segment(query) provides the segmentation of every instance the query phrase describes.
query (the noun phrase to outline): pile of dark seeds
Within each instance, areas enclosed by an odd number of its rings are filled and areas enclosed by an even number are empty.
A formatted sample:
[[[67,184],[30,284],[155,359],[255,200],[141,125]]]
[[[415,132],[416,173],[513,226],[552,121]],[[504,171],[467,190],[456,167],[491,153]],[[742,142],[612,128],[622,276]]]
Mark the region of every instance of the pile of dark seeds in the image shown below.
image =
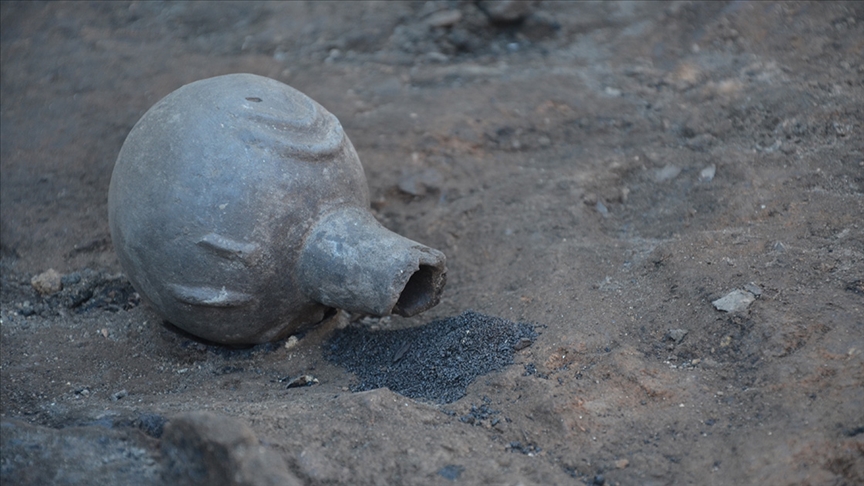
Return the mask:
[[[477,377],[503,368],[513,363],[514,352],[531,344],[537,335],[532,324],[516,323],[500,318],[468,311],[458,316],[432,322],[420,327],[389,331],[375,331],[353,326],[337,331],[325,348],[326,360],[344,367],[356,374],[360,381],[352,387],[352,391],[361,391],[384,387],[410,398],[440,403],[450,403],[464,396],[467,388]]]

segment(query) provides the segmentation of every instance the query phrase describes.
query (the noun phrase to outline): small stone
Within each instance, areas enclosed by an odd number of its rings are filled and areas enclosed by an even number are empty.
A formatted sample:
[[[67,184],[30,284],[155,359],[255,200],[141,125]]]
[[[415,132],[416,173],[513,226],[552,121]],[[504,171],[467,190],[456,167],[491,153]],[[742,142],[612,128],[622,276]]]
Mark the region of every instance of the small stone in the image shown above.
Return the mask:
[[[749,305],[755,300],[755,296],[751,292],[744,290],[736,289],[729,293],[725,296],[712,302],[712,303],[717,310],[728,312],[740,312],[746,310]]]
[[[714,177],[716,173],[716,165],[712,164],[707,167],[700,172],[699,180],[702,182],[710,182]]]
[[[629,197],[629,195],[631,191],[628,187],[622,187],[620,191],[620,200],[622,204],[626,203]]]
[[[62,276],[55,270],[52,268],[36,276],[31,279],[31,284],[36,291],[43,295],[50,295],[59,292],[62,288]]]
[[[441,63],[445,63],[449,61],[449,57],[441,52],[434,51],[426,53],[426,58],[431,62]]]
[[[604,205],[602,201],[598,200],[595,206],[596,211],[605,217],[607,217],[609,213],[608,208]]]
[[[118,401],[128,395],[128,391],[124,389],[122,390],[117,392],[112,395],[111,398],[112,401]]]
[[[605,94],[611,97],[617,97],[621,96],[622,92],[619,89],[607,86],[604,90]]]
[[[442,174],[433,168],[429,168],[418,172],[409,172],[403,173],[398,182],[398,188],[405,193],[415,196],[422,196],[433,191],[439,190],[443,180]]]
[[[537,2],[520,0],[480,0],[477,4],[480,9],[485,13],[492,22],[499,23],[515,23],[528,17],[533,12]]]
[[[292,335],[286,340],[285,344],[285,348],[289,350],[297,346],[299,340],[296,335]]]
[[[762,289],[757,285],[753,282],[749,283],[744,286],[744,290],[745,290],[753,294],[756,298],[760,297],[762,293]]]
[[[688,333],[688,331],[684,329],[671,329],[668,333],[669,338],[676,342],[676,343],[680,343]]]
[[[464,467],[459,465],[448,465],[441,468],[438,472],[438,474],[448,480],[452,481],[456,481],[461,475],[464,470]]]
[[[521,337],[513,347],[514,350],[517,351],[524,349],[530,346],[534,342],[533,340],[529,338],[523,337],[522,339]]]
[[[622,469],[626,468],[629,464],[629,460],[627,459],[620,459],[614,462],[617,469]]]
[[[458,23],[462,18],[462,13],[457,10],[443,10],[435,13],[429,16],[426,20],[427,25],[431,27],[449,27]]]
[[[286,386],[287,389],[313,385],[319,383],[318,379],[311,375],[302,375],[290,380],[289,380]]]
[[[692,150],[697,151],[703,152],[715,144],[716,139],[712,135],[705,133],[706,134],[701,134],[689,139],[685,143],[685,145]]]
[[[656,171],[654,176],[655,182],[661,183],[676,178],[680,173],[682,169],[678,167],[670,164]]]

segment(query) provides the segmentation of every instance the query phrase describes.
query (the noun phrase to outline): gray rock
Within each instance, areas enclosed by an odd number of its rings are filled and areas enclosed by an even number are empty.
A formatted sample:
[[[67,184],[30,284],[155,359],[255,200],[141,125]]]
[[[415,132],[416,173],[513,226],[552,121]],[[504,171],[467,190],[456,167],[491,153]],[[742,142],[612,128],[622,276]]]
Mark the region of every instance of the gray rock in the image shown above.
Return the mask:
[[[536,7],[537,1],[515,0],[497,0],[493,1],[487,0],[482,0],[476,3],[479,8],[483,11],[492,22],[501,23],[509,23],[518,22],[528,17]]]
[[[754,293],[744,290],[736,289],[721,298],[714,301],[712,303],[717,310],[728,312],[740,312],[746,310],[755,299]]]
[[[449,27],[458,23],[462,18],[462,13],[458,10],[445,10],[436,12],[427,17],[426,22],[430,27],[440,28],[441,27]]]
[[[595,206],[595,210],[603,216],[606,217],[610,214],[609,213],[608,209],[602,201],[598,200]]]
[[[762,288],[757,285],[756,284],[751,282],[745,285],[744,286],[744,290],[745,290],[753,294],[756,298],[760,297],[762,293]]]
[[[716,164],[712,164],[704,169],[700,172],[699,180],[702,182],[710,182],[715,177],[716,171]]]
[[[668,333],[669,338],[675,342],[680,343],[688,333],[688,331],[684,329],[670,329]]]
[[[165,463],[164,478],[166,483],[179,486],[207,485],[218,486],[298,486],[302,483],[289,472],[283,460],[276,452],[260,443],[250,428],[240,420],[200,411],[182,414],[173,418],[165,425],[161,447]]]
[[[441,185],[443,182],[443,177],[440,172],[433,168],[429,168],[419,171],[404,172],[400,178],[398,183],[398,187],[401,191],[414,196],[422,196],[434,191],[440,190]]]
[[[660,169],[656,170],[654,177],[655,182],[661,183],[673,179],[679,175],[682,169],[678,167],[670,164]]]
[[[692,150],[697,151],[703,152],[715,144],[716,138],[709,134],[705,133],[696,136],[688,140],[685,145]]]

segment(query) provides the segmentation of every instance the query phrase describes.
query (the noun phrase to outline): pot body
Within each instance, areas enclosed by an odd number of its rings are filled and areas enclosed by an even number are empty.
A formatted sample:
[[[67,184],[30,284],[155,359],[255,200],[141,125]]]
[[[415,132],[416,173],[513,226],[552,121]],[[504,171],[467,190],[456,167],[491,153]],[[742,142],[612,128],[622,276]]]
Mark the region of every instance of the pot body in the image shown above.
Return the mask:
[[[328,278],[328,271],[298,273],[297,268],[310,234],[331,234],[319,224],[338,215],[368,214],[369,194],[361,163],[337,119],[312,99],[278,81],[250,74],[233,74],[198,81],[177,89],[153,106],[131,130],[117,159],[109,190],[109,222],[115,250],[133,286],[166,320],[193,334],[219,343],[260,343],[280,338],[322,320],[329,308],[359,308],[350,302],[325,302],[309,294],[322,285],[309,279]],[[412,274],[423,268],[435,274],[436,287],[426,289],[436,304],[444,283],[444,254],[405,239],[399,251],[409,253],[416,269],[401,269]],[[371,215],[357,218],[357,223],[382,229]],[[358,300],[370,299],[374,290],[357,289]],[[390,287],[409,284],[410,276],[387,283]],[[341,258],[338,248],[330,244],[335,262]],[[327,267],[329,258],[318,258],[316,265]],[[379,314],[390,313],[397,302],[388,309],[376,308]],[[421,254],[434,256],[421,263]],[[370,262],[377,269],[386,262]]]

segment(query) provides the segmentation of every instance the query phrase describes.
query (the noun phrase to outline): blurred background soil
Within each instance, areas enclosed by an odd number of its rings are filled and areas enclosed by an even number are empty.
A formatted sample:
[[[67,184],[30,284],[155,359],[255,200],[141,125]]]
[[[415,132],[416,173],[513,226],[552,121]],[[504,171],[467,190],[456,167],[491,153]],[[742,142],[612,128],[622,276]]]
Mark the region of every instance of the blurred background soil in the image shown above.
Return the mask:
[[[3,2],[0,64],[0,204],[2,256],[0,406],[3,421],[3,484],[35,484],[64,477],[68,484],[169,484],[177,453],[160,434],[177,414],[202,410],[246,425],[240,434],[301,484],[863,484],[864,474],[864,5],[854,2],[557,2],[488,4],[465,1],[387,2],[184,3],[160,2]],[[107,190],[113,165],[127,132],[151,105],[186,82],[233,72],[257,73],[286,83],[311,96],[339,118],[364,163],[376,216],[386,227],[446,253],[449,281],[441,304],[418,317],[373,319],[342,314],[296,339],[245,349],[223,348],[191,339],[161,321],[130,288],[113,252],[107,221]],[[448,404],[414,400],[383,388],[355,393],[357,377],[323,357],[330,336],[348,322],[371,330],[399,330],[470,310],[536,326],[537,341],[516,352],[513,365],[475,380],[463,398]],[[30,279],[56,269],[60,285],[36,290]],[[738,289],[739,307],[722,312],[712,303]],[[309,374],[318,384],[288,388],[284,379]]]

